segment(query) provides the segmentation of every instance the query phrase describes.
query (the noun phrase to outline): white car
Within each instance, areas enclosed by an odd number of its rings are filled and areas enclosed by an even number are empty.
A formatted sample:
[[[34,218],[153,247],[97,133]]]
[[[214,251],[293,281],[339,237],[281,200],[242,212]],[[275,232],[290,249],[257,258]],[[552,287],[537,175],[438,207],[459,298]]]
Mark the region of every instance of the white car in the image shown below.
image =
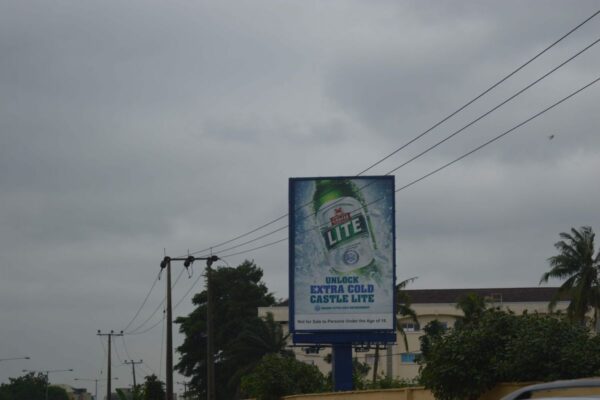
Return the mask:
[[[540,392],[557,391],[556,396],[546,397],[535,396],[536,399],[571,400],[600,399],[600,378],[588,378],[584,379],[566,380],[549,382],[532,385],[524,387],[502,398],[501,400],[513,400],[532,399],[535,392]],[[578,389],[578,393],[582,393],[575,395],[566,395],[561,396],[561,392],[569,389]],[[591,389],[593,388],[599,388],[595,390],[586,391],[585,389]]]

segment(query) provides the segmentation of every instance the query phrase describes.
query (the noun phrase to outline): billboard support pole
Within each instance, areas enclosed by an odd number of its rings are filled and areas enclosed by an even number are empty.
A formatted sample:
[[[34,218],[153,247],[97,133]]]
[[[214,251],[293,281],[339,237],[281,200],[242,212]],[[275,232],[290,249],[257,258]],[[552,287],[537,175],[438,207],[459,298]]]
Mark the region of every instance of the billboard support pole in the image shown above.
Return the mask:
[[[332,372],[334,383],[334,391],[349,391],[353,390],[352,371],[352,345],[349,343],[340,343],[336,344],[333,344],[332,368]]]

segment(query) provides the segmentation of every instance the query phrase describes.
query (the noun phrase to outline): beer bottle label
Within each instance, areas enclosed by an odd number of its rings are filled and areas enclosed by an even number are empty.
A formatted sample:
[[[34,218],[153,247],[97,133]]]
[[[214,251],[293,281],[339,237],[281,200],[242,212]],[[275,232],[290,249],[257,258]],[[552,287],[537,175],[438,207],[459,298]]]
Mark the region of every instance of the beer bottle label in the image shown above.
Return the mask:
[[[358,200],[352,197],[341,197],[321,205],[317,213],[317,220],[321,229],[321,234],[324,241],[330,266],[335,270],[341,273],[345,273],[365,267],[374,261],[373,247],[364,208]]]

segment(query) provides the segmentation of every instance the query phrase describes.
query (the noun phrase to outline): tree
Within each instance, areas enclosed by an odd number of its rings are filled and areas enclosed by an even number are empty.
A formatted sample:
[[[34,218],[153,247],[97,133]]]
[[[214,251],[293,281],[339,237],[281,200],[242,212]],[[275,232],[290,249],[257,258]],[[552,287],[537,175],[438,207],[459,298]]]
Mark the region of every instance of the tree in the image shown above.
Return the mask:
[[[275,321],[272,313],[268,313],[264,320],[259,318],[249,321],[239,336],[231,342],[230,349],[225,352],[225,357],[233,364],[239,365],[235,373],[231,376],[229,384],[236,385],[240,380],[242,376],[252,371],[264,356],[268,354],[276,354],[284,356],[293,356],[293,352],[287,348],[287,340],[290,334],[284,334],[281,324]]]
[[[442,324],[439,320],[435,319],[428,323],[423,329],[424,334],[419,338],[420,344],[421,357],[425,359],[428,357],[432,348],[437,341],[441,340],[448,329],[446,325]]]
[[[275,299],[261,280],[263,276],[262,270],[251,261],[246,261],[237,267],[218,267],[211,273],[211,279],[213,298],[213,308],[216,392],[218,399],[234,399],[239,397],[239,370],[256,361],[246,352],[248,358],[241,361],[228,352],[238,342],[242,333],[261,325],[257,313],[257,308],[274,305]],[[180,332],[186,335],[183,344],[176,349],[182,355],[176,367],[181,374],[191,378],[190,388],[200,396],[205,396],[207,388],[206,375],[206,318],[207,294],[205,290],[194,296],[193,303],[196,307],[188,316],[177,318],[175,322],[180,324]],[[257,352],[254,356],[261,358],[261,353]]]
[[[495,309],[488,309],[483,312],[477,321],[459,326],[442,333],[437,329],[432,329],[427,343],[429,348],[423,349],[423,358],[421,362],[420,380],[440,400],[474,400],[500,382],[518,382],[581,378],[597,375],[600,371],[600,336],[591,336],[587,328],[552,315],[527,314],[519,316]]]
[[[456,308],[461,310],[465,316],[456,321],[457,325],[467,324],[477,322],[480,317],[481,317],[487,306],[485,299],[473,292],[467,293],[459,297],[457,301]]]
[[[418,277],[413,277],[400,282],[396,285],[397,305],[397,313],[402,317],[410,317],[411,320],[417,324],[418,324],[418,320],[416,312],[411,308],[411,301],[410,296],[406,293],[405,289],[408,284],[414,282]],[[397,328],[401,335],[402,336],[406,351],[408,351],[408,343],[406,333],[402,327],[401,323],[397,319]]]
[[[9,383],[0,385],[0,399],[5,400],[44,400],[46,395],[46,389],[48,392],[48,400],[68,400],[68,396],[65,390],[59,387],[50,385],[46,375],[42,373],[36,374],[31,372],[21,377],[15,378],[9,378]]]
[[[164,382],[160,381],[156,375],[152,374],[153,375],[146,376],[141,390],[142,394],[141,398],[144,400],[162,400],[165,398],[166,394],[164,386],[165,386]]]
[[[306,364],[297,360],[293,357],[274,354],[268,354],[259,362],[253,373],[247,375],[242,378],[241,388],[243,393],[247,396],[260,400],[278,400],[283,396],[296,394],[321,392],[326,389],[326,381],[325,377],[316,366]]]
[[[558,300],[566,296],[571,299],[566,313],[572,321],[584,323],[586,314],[590,309],[594,309],[594,325],[598,320],[598,311],[600,307],[600,284],[599,280],[600,260],[600,249],[594,257],[594,239],[595,235],[590,226],[583,226],[579,230],[571,228],[571,234],[563,232],[558,235],[564,240],[557,241],[554,246],[558,250],[559,254],[548,259],[551,269],[542,275],[540,283],[547,282],[550,278],[566,279],[559,289],[550,305],[552,309]]]

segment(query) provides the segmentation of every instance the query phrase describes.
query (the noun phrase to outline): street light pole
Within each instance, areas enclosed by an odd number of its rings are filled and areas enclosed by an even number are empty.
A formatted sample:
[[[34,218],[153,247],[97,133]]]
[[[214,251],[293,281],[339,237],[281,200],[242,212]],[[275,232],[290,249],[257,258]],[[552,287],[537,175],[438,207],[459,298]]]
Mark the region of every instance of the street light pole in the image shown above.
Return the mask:
[[[21,360],[28,360],[31,358],[27,356],[25,357],[18,357],[4,358],[0,358],[0,362],[4,361]]]

